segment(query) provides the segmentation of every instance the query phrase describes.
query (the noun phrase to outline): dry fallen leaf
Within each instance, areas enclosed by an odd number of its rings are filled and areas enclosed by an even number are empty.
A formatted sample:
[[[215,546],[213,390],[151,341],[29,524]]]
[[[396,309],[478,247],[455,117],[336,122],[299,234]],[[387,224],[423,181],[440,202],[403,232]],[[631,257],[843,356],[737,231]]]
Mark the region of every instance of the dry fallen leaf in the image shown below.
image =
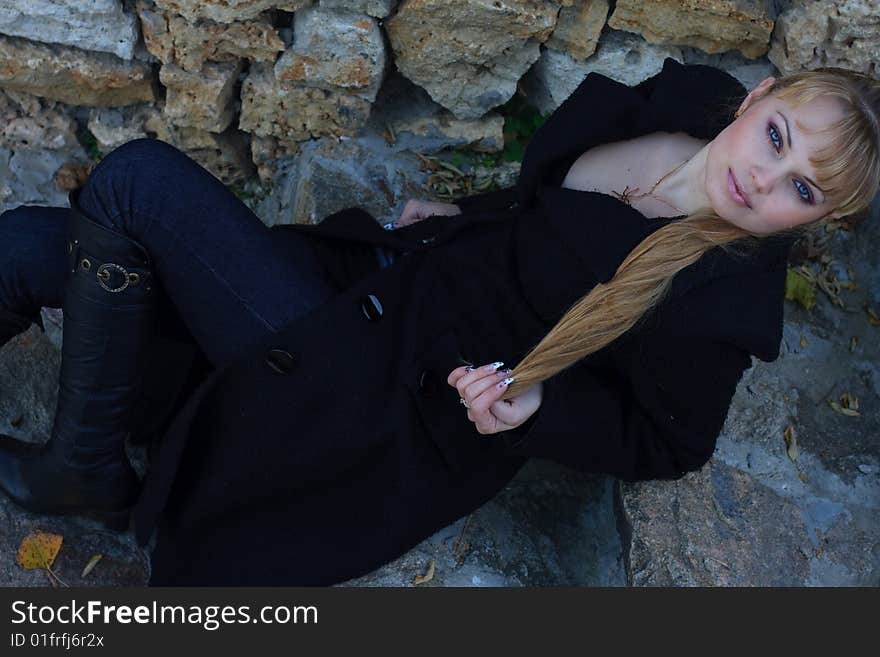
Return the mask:
[[[828,401],[832,409],[841,414],[851,417],[856,417],[860,416],[859,407],[860,406],[858,398],[848,392],[844,392],[840,397],[840,402]]]
[[[29,533],[21,542],[16,559],[18,564],[27,569],[43,568],[48,569],[52,566],[63,542],[63,536],[38,531]]]
[[[413,583],[414,585],[418,585],[430,582],[433,578],[435,570],[435,563],[432,558],[429,563],[427,571],[424,575],[418,575],[414,578]]]
[[[864,308],[868,314],[869,322],[872,326],[880,326],[880,317],[874,309],[865,302]]]
[[[854,353],[858,341],[856,335],[851,338],[849,349],[850,353]]]
[[[798,455],[796,439],[794,435],[793,425],[789,424],[784,431],[783,436],[787,451],[788,456],[792,462],[797,462]]]
[[[805,335],[801,335],[800,340],[800,345],[805,348],[809,346],[809,342]]]
[[[50,577],[50,582],[53,587],[57,587],[56,580],[65,586],[68,586],[52,571],[51,567],[60,550],[63,540],[63,536],[39,531],[34,531],[27,535],[20,544],[16,559],[17,563],[27,569],[45,569]]]
[[[87,564],[84,568],[80,577],[84,578],[92,571],[97,564],[102,558],[102,554],[98,553],[98,554],[93,555]]]

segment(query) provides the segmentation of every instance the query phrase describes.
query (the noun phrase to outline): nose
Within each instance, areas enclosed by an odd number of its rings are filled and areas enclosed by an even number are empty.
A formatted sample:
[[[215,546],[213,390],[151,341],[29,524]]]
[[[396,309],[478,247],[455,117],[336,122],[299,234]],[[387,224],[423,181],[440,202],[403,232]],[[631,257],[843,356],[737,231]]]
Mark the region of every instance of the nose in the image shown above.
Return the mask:
[[[767,193],[772,188],[775,177],[774,173],[768,168],[756,165],[749,168],[749,175],[751,179],[753,190],[762,193]]]

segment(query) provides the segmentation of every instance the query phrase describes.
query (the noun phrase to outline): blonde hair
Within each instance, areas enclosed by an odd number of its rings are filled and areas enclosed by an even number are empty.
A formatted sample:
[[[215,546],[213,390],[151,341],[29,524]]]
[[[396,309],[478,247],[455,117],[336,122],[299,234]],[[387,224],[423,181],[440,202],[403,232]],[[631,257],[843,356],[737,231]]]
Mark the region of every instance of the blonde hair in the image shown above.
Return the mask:
[[[710,211],[702,211],[659,228],[637,245],[623,261],[610,281],[599,284],[567,310],[559,321],[526,355],[509,374],[515,378],[501,398],[508,399],[553,376],[586,356],[607,346],[629,330],[645,315],[660,303],[670,288],[673,277],[715,247],[747,253],[769,236],[755,234],[737,227]],[[809,159],[816,168],[817,182],[832,202],[839,217],[853,216],[866,210],[880,185],[880,83],[866,75],[839,68],[828,67],[810,71],[802,71],[777,80],[767,91],[797,107],[820,97],[836,98],[844,110],[844,118],[816,132],[832,132],[835,136],[830,145]],[[800,234],[827,219],[827,215],[810,224],[777,232],[771,235]]]

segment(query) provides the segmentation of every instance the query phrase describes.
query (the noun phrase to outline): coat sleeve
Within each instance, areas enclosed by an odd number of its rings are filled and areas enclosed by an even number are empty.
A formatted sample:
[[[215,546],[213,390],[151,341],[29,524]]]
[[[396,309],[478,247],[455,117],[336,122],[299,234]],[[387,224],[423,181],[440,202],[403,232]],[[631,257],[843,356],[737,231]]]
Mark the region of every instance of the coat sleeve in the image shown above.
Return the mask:
[[[515,185],[497,190],[473,195],[454,200],[454,203],[459,206],[463,213],[470,213],[500,211],[509,209],[517,202],[517,189]]]
[[[545,381],[541,406],[525,424],[502,435],[510,450],[520,456],[551,459],[580,471],[610,474],[628,481],[648,479],[674,479],[699,468],[711,457],[737,384],[751,360],[748,352],[729,343],[706,339],[674,337],[653,331],[610,346],[610,367],[591,367],[588,357]]]

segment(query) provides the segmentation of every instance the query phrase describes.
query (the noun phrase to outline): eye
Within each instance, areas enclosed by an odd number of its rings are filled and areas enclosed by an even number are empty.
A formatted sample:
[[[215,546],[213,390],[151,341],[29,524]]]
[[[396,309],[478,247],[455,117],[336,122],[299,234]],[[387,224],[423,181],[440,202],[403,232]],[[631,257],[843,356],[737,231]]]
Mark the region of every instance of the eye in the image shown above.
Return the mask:
[[[808,186],[799,180],[794,180],[794,185],[796,189],[798,195],[804,202],[809,204],[813,204],[813,196],[811,191]]]
[[[775,125],[771,121],[768,125],[767,135],[771,145],[775,152],[779,153],[782,148],[782,140],[777,129]]]
[[[767,127],[767,136],[772,148],[778,154],[782,149],[783,142],[776,126],[771,121]],[[814,202],[812,193],[808,185],[799,180],[794,180],[794,187],[799,198],[804,202],[812,205]]]

